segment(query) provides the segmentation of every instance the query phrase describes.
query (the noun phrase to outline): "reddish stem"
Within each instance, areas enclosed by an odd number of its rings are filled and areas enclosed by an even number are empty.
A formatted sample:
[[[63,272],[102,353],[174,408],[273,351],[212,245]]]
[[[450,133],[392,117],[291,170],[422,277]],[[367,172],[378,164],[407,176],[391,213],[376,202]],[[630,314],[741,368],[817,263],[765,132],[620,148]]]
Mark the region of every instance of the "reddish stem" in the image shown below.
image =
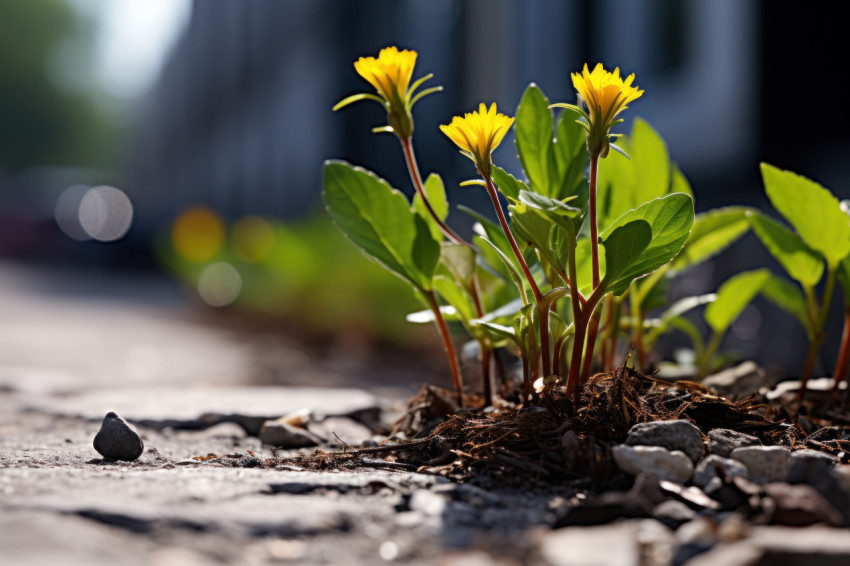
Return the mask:
[[[807,382],[812,372],[821,340],[817,337],[811,342],[804,368],[801,377],[801,383],[796,395],[797,401],[802,401],[805,393]]]
[[[429,214],[445,236],[454,244],[467,246],[471,249],[476,250],[470,243],[465,241],[446,225],[438,216],[434,210],[424,190],[424,186],[412,146],[412,137],[399,138],[402,146],[409,174],[416,191],[420,196]],[[482,378],[484,386],[485,397],[488,403],[493,403],[492,390],[489,373],[489,359],[491,350],[481,345],[481,356]],[[471,294],[478,318],[484,315],[479,292],[477,279],[474,275],[471,284]]]
[[[551,375],[551,360],[549,352],[548,322],[548,310],[542,302],[543,297],[517,244],[508,224],[500,204],[496,190],[490,177],[482,175],[485,181],[486,189],[494,207],[501,226],[507,238],[525,276],[529,283],[538,306],[540,330],[540,336],[544,377]],[[524,390],[530,389],[530,384],[525,384]]]
[[[408,170],[416,191],[419,193],[428,212],[432,218],[449,240],[456,244],[472,247],[469,243],[465,241],[452,230],[441,220],[433,209],[424,191],[424,187],[415,157],[413,152],[411,138],[404,139],[400,138]]]
[[[597,182],[597,174],[599,155],[592,153],[590,159],[589,198],[590,231],[592,259],[592,281],[594,290],[599,286],[600,280],[600,275],[598,245],[598,228],[596,204]]]
[[[458,407],[463,407],[463,381],[458,361],[450,334],[433,292],[428,292],[424,294],[435,317],[435,320],[439,329],[443,343],[449,362],[453,380],[456,391]]]
[[[599,155],[591,152],[590,163],[589,196],[589,213],[590,219],[592,272],[593,290],[596,291],[600,284],[600,276],[598,242],[598,225],[596,205],[597,181],[597,175]],[[600,314],[595,314],[590,317],[587,342],[580,379],[583,383],[589,375],[599,326]]]
[[[850,305],[845,308],[845,316],[843,333],[838,357],[835,369],[833,390],[837,392],[841,381],[846,378],[847,374],[848,366],[850,366]]]

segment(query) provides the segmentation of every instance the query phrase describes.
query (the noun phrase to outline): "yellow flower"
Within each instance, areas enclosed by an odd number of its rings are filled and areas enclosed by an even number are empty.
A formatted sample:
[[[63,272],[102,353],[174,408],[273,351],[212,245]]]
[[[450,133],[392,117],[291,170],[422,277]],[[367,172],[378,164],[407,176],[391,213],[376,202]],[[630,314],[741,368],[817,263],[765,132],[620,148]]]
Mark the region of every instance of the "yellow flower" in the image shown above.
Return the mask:
[[[359,100],[372,100],[381,104],[387,112],[388,125],[373,129],[373,132],[388,132],[393,133],[403,140],[409,139],[413,131],[412,107],[418,100],[427,95],[442,90],[442,87],[432,87],[416,93],[417,89],[426,81],[433,77],[432,73],[423,77],[410,84],[417,56],[417,52],[410,50],[400,50],[394,46],[383,48],[377,57],[361,57],[354,63],[355,71],[376,89],[377,94],[367,93],[358,93],[345,98],[333,107],[334,111]]]
[[[614,120],[618,114],[628,108],[628,104],[641,96],[645,92],[632,85],[635,75],[631,74],[624,81],[620,76],[619,68],[615,68],[613,73],[607,72],[599,62],[591,73],[585,63],[582,73],[571,73],[572,82],[587,110],[572,104],[558,103],[550,106],[570,109],[580,114],[584,120],[577,120],[587,131],[587,146],[592,155],[606,157],[610,146],[622,152],[616,145],[611,144],[611,139],[617,136],[610,134],[610,128],[623,120]]]
[[[410,50],[399,51],[394,45],[381,50],[377,59],[373,57],[361,57],[353,64],[357,73],[373,85],[381,96],[390,103],[403,100],[407,92],[409,86],[417,56],[417,52]]]
[[[619,68],[615,68],[613,73],[606,71],[600,62],[591,73],[585,63],[582,74],[576,73],[571,74],[573,84],[590,111],[591,126],[608,127],[617,115],[622,111],[628,108],[628,104],[641,96],[643,91],[632,85],[635,75],[631,74],[624,81],[620,76]]]
[[[441,131],[461,148],[462,152],[475,162],[481,174],[485,177],[489,177],[491,167],[491,154],[501,142],[513,123],[515,119],[497,112],[495,102],[489,108],[482,102],[477,112],[466,113],[463,117],[455,116],[450,125],[440,125]]]

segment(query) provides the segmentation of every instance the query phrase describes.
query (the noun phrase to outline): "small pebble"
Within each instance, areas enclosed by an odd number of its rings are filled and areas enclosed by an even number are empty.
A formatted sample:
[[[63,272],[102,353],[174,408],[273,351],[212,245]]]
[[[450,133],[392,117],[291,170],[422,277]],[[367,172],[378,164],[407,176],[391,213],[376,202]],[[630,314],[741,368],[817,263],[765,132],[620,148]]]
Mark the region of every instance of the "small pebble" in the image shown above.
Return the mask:
[[[656,446],[665,448],[669,450],[684,452],[694,462],[698,461],[702,456],[704,452],[702,432],[695,425],[685,420],[672,420],[670,421],[659,421],[635,424],[628,432],[626,444],[630,446]]]
[[[105,458],[113,460],[133,461],[139,458],[144,450],[144,443],[135,428],[113,412],[108,412],[105,417],[99,431],[95,437],[93,443],[95,450]]]
[[[709,432],[710,447],[711,453],[721,457],[728,458],[732,451],[737,448],[752,446],[758,446],[762,444],[757,437],[729,429],[718,428]]]
[[[693,464],[688,456],[680,451],[670,451],[661,447],[651,446],[633,446],[619,445],[613,447],[612,452],[615,462],[622,471],[634,475],[643,473],[653,475],[659,478],[680,483],[684,483],[690,479],[693,473]]]
[[[722,469],[726,476],[734,475],[747,476],[747,468],[740,462],[736,460],[725,458],[712,454],[703,459],[696,467],[693,479],[693,484],[701,488],[706,487],[711,480],[719,476],[718,472],[718,468]]]
[[[732,451],[730,457],[743,463],[747,470],[749,478],[758,483],[784,481],[788,474],[791,462],[791,454],[789,449],[781,446],[752,446],[739,448]]]

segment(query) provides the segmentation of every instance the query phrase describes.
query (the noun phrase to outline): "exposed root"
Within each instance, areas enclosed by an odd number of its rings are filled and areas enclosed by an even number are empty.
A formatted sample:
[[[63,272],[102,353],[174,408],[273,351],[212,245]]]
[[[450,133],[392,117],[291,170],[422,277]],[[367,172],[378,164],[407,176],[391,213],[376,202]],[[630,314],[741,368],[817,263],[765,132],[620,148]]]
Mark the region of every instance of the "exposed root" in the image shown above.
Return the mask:
[[[337,468],[382,467],[442,475],[457,481],[475,480],[481,482],[493,481],[527,487],[569,483],[583,484],[588,488],[602,489],[622,479],[610,456],[610,447],[624,440],[629,429],[637,423],[661,420],[684,419],[691,421],[706,434],[713,428],[729,428],[756,436],[766,445],[802,446],[836,455],[848,450],[847,432],[836,427],[820,429],[809,434],[782,409],[776,410],[754,397],[735,402],[717,396],[699,384],[681,381],[670,383],[643,376],[626,366],[611,372],[594,376],[584,386],[576,410],[562,388],[552,388],[537,396],[528,407],[518,409],[510,407],[497,411],[452,411],[451,404],[437,389],[426,387],[410,402],[408,414],[396,424],[395,431],[412,440],[371,448],[333,452],[320,451],[287,461],[311,468]]]

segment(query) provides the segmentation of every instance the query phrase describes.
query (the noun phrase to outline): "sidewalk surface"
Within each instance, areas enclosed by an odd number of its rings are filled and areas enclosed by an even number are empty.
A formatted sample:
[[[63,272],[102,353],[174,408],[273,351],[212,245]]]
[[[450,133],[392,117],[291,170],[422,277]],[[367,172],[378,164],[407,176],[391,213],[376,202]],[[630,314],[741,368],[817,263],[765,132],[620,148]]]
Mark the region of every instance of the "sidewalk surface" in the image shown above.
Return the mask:
[[[310,365],[297,345],[273,342],[274,367],[269,368],[269,343],[207,324],[176,286],[160,278],[106,277],[24,267],[0,262],[0,565],[95,565],[300,564],[582,565],[753,564],[770,556],[786,564],[846,564],[850,556],[850,535],[842,529],[757,527],[739,533],[730,525],[679,508],[683,525],[674,531],[655,519],[632,519],[604,525],[551,529],[553,514],[573,493],[553,491],[545,494],[507,489],[492,491],[411,472],[307,472],[289,466],[261,469],[257,461],[274,453],[255,436],[261,422],[305,409],[327,416],[328,427],[360,427],[365,418],[387,422],[392,408],[409,393],[408,384],[364,390],[330,363]],[[91,445],[106,412],[115,411],[139,428],[146,451],[135,463],[103,461]],[[261,387],[271,370],[282,385]],[[211,454],[226,457],[205,461],[193,459]]]

